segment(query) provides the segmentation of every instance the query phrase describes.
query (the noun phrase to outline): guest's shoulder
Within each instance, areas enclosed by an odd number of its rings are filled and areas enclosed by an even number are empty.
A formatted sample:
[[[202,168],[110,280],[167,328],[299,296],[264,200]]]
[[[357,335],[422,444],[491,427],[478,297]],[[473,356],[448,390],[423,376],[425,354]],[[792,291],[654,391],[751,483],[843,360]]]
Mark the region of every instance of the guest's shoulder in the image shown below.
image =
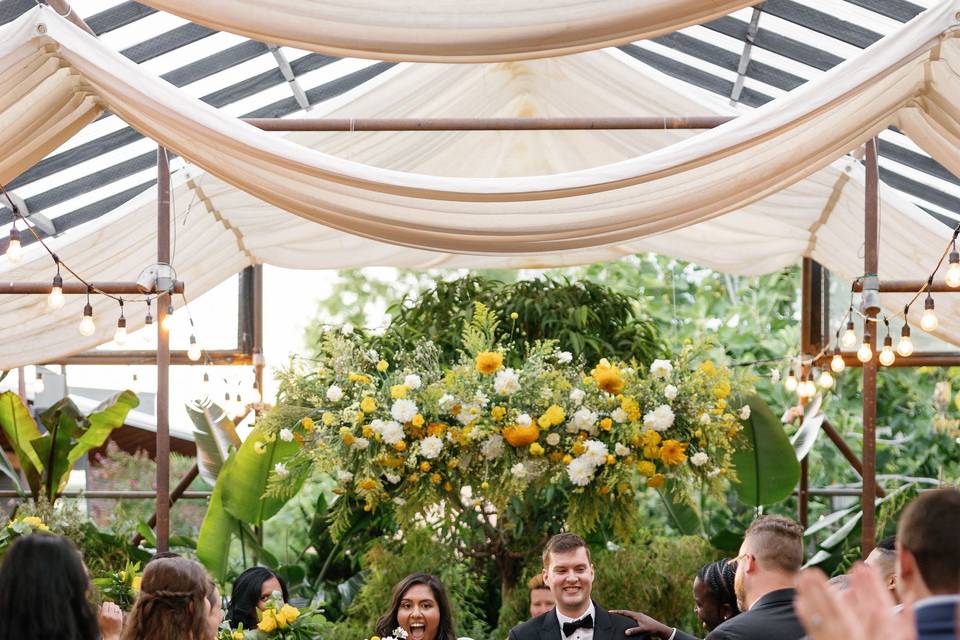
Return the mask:
[[[598,622],[602,615],[609,617],[616,633],[616,637],[621,637],[621,633],[638,625],[634,620],[618,614],[613,614],[594,603],[597,613]],[[637,640],[643,640],[648,637],[643,635],[641,636],[632,636]]]
[[[509,637],[512,640],[525,640],[537,638],[541,627],[544,623],[547,617],[553,613],[551,610],[545,613],[516,625],[510,630]]]

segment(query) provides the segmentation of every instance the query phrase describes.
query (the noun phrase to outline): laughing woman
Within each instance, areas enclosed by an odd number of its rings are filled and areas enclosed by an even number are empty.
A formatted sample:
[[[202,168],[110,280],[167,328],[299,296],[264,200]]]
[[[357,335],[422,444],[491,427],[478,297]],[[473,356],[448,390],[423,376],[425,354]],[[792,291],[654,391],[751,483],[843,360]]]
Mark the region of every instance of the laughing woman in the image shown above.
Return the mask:
[[[409,640],[456,640],[449,603],[442,583],[434,576],[427,574],[411,574],[394,586],[390,610],[379,619],[376,630],[377,634],[382,637],[391,636],[398,627],[407,632]]]

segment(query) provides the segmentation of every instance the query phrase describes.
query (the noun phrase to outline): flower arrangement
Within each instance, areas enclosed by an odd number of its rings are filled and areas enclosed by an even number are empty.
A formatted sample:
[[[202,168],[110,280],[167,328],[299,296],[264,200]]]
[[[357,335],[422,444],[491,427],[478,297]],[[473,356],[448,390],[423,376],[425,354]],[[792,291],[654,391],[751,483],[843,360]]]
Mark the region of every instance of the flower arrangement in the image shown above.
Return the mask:
[[[317,468],[331,473],[338,483],[336,491],[360,502],[367,511],[392,503],[399,513],[413,515],[444,500],[466,508],[484,502],[502,506],[534,485],[556,485],[569,491],[567,522],[579,530],[590,531],[606,508],[629,517],[637,490],[664,487],[667,481],[680,498],[688,498],[687,487],[697,482],[716,494],[733,474],[731,456],[744,408],[730,406],[733,398],[746,392],[746,382],[736,379],[728,369],[705,358],[706,346],[687,345],[671,360],[655,360],[648,368],[611,357],[588,369],[551,340],[526,346],[521,366],[505,366],[516,359],[509,346],[493,343],[498,320],[480,303],[463,333],[464,352],[458,362],[443,364],[428,343],[392,364],[366,349],[358,336],[327,333],[321,355],[312,371],[288,371],[287,396],[266,424],[271,435],[303,444],[300,454],[274,469],[268,493],[282,495],[293,474],[306,474]]]
[[[380,636],[374,635],[369,638],[369,640],[407,640],[408,634],[403,628],[399,627],[393,631],[391,635],[382,637]]]
[[[221,624],[218,640],[313,640],[317,635],[322,616],[319,611],[313,608],[299,609],[290,604],[283,602],[280,592],[274,591],[264,609],[257,612],[258,624],[256,629],[244,630],[241,625],[237,630],[231,630],[227,623]]]
[[[111,573],[102,577],[94,578],[92,581],[97,588],[103,600],[115,603],[124,611],[128,611],[132,608],[140,588],[141,578],[139,574],[141,566],[140,562],[132,563],[128,562],[123,570]]]
[[[36,533],[50,533],[50,528],[40,517],[33,515],[27,516],[21,516],[8,522],[6,526],[0,529],[0,555],[2,555],[11,544],[19,537]]]

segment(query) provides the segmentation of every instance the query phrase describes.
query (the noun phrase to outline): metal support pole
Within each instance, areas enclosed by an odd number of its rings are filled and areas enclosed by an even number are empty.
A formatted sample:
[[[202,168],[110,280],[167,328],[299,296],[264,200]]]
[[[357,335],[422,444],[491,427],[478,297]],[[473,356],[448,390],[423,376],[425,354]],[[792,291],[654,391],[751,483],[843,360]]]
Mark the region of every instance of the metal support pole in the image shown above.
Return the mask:
[[[262,395],[265,391],[263,386],[265,360],[263,354],[263,265],[255,265],[253,269],[253,359],[255,370],[255,379],[258,392]],[[263,403],[263,399],[255,408],[257,417],[260,415],[260,407]]]
[[[167,314],[167,308],[170,304],[170,294],[164,293],[158,298],[157,347],[157,377],[156,414],[157,420],[156,443],[156,528],[157,551],[167,551],[169,546],[170,482],[169,476],[170,454],[169,423],[169,374],[170,360],[169,333],[163,329],[163,321]],[[158,263],[169,263],[171,250],[170,233],[170,176],[168,156],[165,148],[158,146],[157,155],[158,187]]]
[[[518,117],[508,118],[302,118],[298,119],[276,118],[246,118],[243,122],[266,131],[333,131],[348,132],[371,131],[481,131],[532,130],[652,130],[675,129],[710,129],[721,125],[735,118],[735,116],[671,117],[654,116],[636,117],[571,117],[549,118]]]
[[[24,366],[20,366],[17,370],[18,376],[18,395],[22,403],[25,405],[27,404],[26,375]]]
[[[863,517],[861,524],[861,553],[865,559],[875,545],[876,523],[875,504],[877,491],[876,476],[876,433],[877,389],[877,360],[875,356],[863,366],[863,442],[862,451],[863,483],[862,501]],[[877,138],[872,138],[866,145],[866,172],[864,234],[864,274],[869,275],[878,274],[878,183]],[[868,308],[866,312],[865,326],[869,329],[870,343],[875,355],[878,328],[875,308]]]
[[[15,282],[0,282],[0,295],[25,295],[30,294],[47,295],[52,291],[52,281],[38,282],[31,282],[27,281]],[[146,293],[158,293],[154,290],[146,292],[139,288],[135,282],[104,282],[96,281],[91,283],[94,289],[102,293],[124,295],[138,295]],[[64,282],[62,286],[63,295],[87,295],[89,287],[81,282]],[[184,283],[180,281],[175,281],[172,287],[172,293],[182,293],[184,289]]]

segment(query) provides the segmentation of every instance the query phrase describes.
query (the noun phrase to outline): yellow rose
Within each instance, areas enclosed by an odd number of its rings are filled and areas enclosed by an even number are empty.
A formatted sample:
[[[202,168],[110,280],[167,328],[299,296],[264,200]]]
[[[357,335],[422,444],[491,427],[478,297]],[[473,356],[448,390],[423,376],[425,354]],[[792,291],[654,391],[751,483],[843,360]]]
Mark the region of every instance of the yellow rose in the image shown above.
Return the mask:
[[[563,409],[557,405],[551,405],[547,410],[544,415],[547,419],[550,425],[560,425],[565,419],[565,415]]]
[[[586,447],[578,440],[572,447],[572,451],[574,455],[582,455],[586,451]]]
[[[620,396],[620,406],[628,415],[629,420],[636,421],[640,419],[640,409],[639,404],[635,398],[628,396]]]
[[[440,484],[440,483],[442,479],[441,475],[439,473],[435,473],[430,476],[431,483],[436,484]]]
[[[259,630],[264,632],[269,633],[277,629],[277,622],[273,610],[268,609],[263,611],[261,619],[257,626]]]
[[[667,440],[663,442],[660,452],[660,459],[665,463],[671,465],[681,464],[686,461],[687,457],[685,454],[688,444],[673,440]]]
[[[385,360],[381,360],[377,363],[376,367],[377,371],[381,372],[381,373],[386,371],[389,367],[389,363]]]
[[[424,417],[417,412],[411,421],[411,424],[415,427],[421,427],[424,425],[425,421]]]
[[[427,428],[427,432],[429,436],[433,436],[440,437],[445,433],[446,429],[446,425],[442,423],[430,423]]]
[[[140,591],[142,580],[142,576],[135,576],[132,581],[131,588],[135,591]]]
[[[545,452],[544,448],[537,442],[535,442],[530,445],[529,450],[531,455],[536,456],[542,456]]]
[[[301,420],[302,427],[307,431],[311,431],[314,430],[315,426],[314,422],[311,418],[306,417]]]
[[[486,375],[492,374],[501,368],[503,363],[503,356],[498,352],[486,351],[478,354],[475,361],[476,365],[476,370],[480,373]]]
[[[659,433],[651,429],[644,432],[643,435],[643,442],[645,446],[654,446],[659,445],[662,439]]]
[[[656,474],[647,480],[647,486],[654,489],[658,488],[663,485],[666,477],[662,474]]]
[[[431,469],[431,465],[429,462],[423,461],[420,466],[420,470],[425,473],[430,471]]]
[[[506,408],[498,405],[499,406],[494,406],[491,410],[491,414],[495,421],[499,421],[503,419],[506,414]]]
[[[653,462],[644,460],[637,463],[636,467],[638,472],[642,475],[648,477],[652,477],[656,472],[656,468]]]
[[[624,384],[619,368],[611,364],[607,359],[602,359],[598,365],[591,372],[591,376],[600,388],[607,392],[615,395],[622,392]]]
[[[572,455],[567,454],[563,456],[562,461],[563,463],[567,465],[571,463],[573,459]]]
[[[288,624],[296,620],[299,616],[299,610],[295,607],[289,604],[284,604],[277,614],[278,620],[282,620]]]
[[[392,399],[400,399],[405,398],[409,390],[408,386],[401,384],[390,386],[390,394]]]
[[[612,420],[609,418],[603,418],[600,422],[600,426],[604,431],[610,431],[612,427]]]
[[[443,483],[443,489],[448,492],[449,492],[453,490],[453,485],[448,481]]]
[[[377,406],[376,402],[374,398],[369,396],[367,396],[362,399],[360,406],[361,410],[367,413],[371,413],[375,410]]]
[[[615,464],[616,463],[616,459],[615,455],[609,454],[608,453],[606,460],[606,464],[611,465]]]
[[[402,441],[399,441],[393,445],[395,450],[399,452],[403,452],[407,449],[407,445],[405,441],[401,440]]]

